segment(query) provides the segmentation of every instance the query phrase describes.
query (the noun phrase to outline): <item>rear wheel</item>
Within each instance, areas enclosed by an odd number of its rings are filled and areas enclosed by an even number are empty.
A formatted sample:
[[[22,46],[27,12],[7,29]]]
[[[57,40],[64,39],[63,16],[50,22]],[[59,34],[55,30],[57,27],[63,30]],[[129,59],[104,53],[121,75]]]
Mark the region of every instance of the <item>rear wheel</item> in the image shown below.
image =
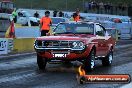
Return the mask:
[[[34,22],[32,21],[30,21],[31,26],[34,26]]]
[[[40,70],[45,70],[45,69],[47,62],[45,58],[43,58],[37,54],[37,63]]]
[[[86,59],[84,63],[84,67],[85,71],[88,71],[86,72],[91,71],[94,69],[95,65],[95,50],[92,50],[88,57]]]
[[[110,66],[112,63],[113,57],[113,53],[112,48],[109,53],[106,57],[102,59],[102,65],[105,66]]]

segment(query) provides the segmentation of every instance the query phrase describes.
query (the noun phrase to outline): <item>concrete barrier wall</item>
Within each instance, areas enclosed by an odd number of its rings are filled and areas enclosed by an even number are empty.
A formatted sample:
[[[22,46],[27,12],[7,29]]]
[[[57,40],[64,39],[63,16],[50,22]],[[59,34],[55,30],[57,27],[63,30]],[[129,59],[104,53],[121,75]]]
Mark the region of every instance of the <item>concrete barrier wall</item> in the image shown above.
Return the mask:
[[[11,52],[12,52],[13,48],[13,39],[11,38],[0,38],[0,55],[3,54],[7,54]]]
[[[35,38],[40,36],[40,32],[39,27],[18,27],[20,28],[15,28],[15,34],[16,38]]]
[[[5,38],[3,39],[5,40],[1,39],[1,43],[4,44],[4,46],[5,46],[7,46],[3,49],[3,46],[2,46],[0,46],[0,49],[3,50],[5,50],[5,52],[1,54],[16,53],[31,52],[35,51],[34,50],[34,45],[33,47],[35,38],[40,36],[40,32],[39,27],[32,27],[22,26],[19,24],[15,24],[15,36],[17,37],[11,40],[8,39],[9,38]],[[8,44],[5,44],[6,42],[7,41],[7,43]],[[8,42],[7,40],[9,40]]]
[[[97,18],[98,16],[98,19],[102,21],[103,20],[110,20],[110,18],[119,18],[130,19],[130,17],[126,16],[112,15],[105,14],[101,14],[87,13],[80,13],[80,15],[84,17],[86,17],[90,18],[88,17],[93,18]],[[18,12],[22,10],[29,12],[31,15],[32,17],[36,11],[40,14],[40,17],[44,16],[44,12],[47,10],[43,10],[29,9],[21,9],[23,8],[17,10]],[[71,15],[75,12],[71,12],[63,11],[65,15],[67,14],[69,18],[70,16],[71,18]],[[50,15],[52,18],[53,14],[53,10],[49,10],[51,14]],[[66,17],[67,17],[67,16],[66,16]]]
[[[19,39],[15,39],[13,40],[14,44],[13,48],[13,52],[17,53],[22,52],[33,52],[34,50],[34,45],[33,47],[34,43],[34,40],[36,39],[32,38],[17,38]]]

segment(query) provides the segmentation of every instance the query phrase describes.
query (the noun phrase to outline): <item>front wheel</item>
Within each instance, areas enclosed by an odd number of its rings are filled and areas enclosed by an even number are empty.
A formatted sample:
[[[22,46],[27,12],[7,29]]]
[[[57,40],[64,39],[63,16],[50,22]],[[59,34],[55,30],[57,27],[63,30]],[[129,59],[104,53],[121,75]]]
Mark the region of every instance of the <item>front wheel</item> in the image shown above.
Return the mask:
[[[113,51],[111,49],[109,53],[105,58],[102,59],[102,65],[105,66],[110,66],[112,64],[113,56]]]
[[[88,57],[86,59],[84,63],[84,67],[85,71],[88,71],[86,72],[91,71],[94,69],[95,65],[95,50],[92,50]]]
[[[45,58],[43,58],[37,54],[37,63],[40,70],[45,70],[45,69],[47,62]]]

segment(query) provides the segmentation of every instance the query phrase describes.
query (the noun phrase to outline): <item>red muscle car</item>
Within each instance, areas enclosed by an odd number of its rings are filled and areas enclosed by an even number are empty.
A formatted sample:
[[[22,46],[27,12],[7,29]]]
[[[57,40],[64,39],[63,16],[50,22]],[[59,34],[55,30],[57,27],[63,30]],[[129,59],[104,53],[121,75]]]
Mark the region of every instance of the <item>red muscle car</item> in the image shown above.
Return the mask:
[[[95,65],[95,60],[100,60],[102,61],[102,65],[107,66],[111,65],[113,57],[113,52],[115,44],[115,39],[112,38],[107,32],[104,27],[99,24],[100,23],[88,22],[68,22],[66,23],[62,23],[58,24],[54,31],[53,35],[40,37],[36,39],[34,46],[35,49],[37,53],[37,62],[39,69],[45,69],[47,62],[64,62],[79,61],[83,63],[86,71],[90,71],[94,69]]]

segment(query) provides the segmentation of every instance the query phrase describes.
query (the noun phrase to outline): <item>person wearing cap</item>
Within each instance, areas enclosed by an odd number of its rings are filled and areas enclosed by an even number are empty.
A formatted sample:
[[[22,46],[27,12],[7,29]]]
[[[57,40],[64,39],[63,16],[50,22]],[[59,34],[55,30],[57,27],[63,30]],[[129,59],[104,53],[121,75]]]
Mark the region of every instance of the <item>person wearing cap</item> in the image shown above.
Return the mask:
[[[12,13],[12,17],[15,24],[17,21],[17,13],[15,8],[13,12]]]
[[[54,11],[53,12],[53,17],[57,17],[57,15],[58,11],[56,10]]]
[[[41,32],[41,36],[46,36],[46,35],[50,30],[50,26],[52,25],[52,21],[50,17],[48,16],[50,16],[50,12],[48,11],[46,11],[45,14],[45,16],[40,19],[40,24]]]
[[[38,12],[37,11],[34,13],[34,17],[39,18],[40,16]]]
[[[61,10],[59,13],[59,17],[64,17],[64,14]]]

